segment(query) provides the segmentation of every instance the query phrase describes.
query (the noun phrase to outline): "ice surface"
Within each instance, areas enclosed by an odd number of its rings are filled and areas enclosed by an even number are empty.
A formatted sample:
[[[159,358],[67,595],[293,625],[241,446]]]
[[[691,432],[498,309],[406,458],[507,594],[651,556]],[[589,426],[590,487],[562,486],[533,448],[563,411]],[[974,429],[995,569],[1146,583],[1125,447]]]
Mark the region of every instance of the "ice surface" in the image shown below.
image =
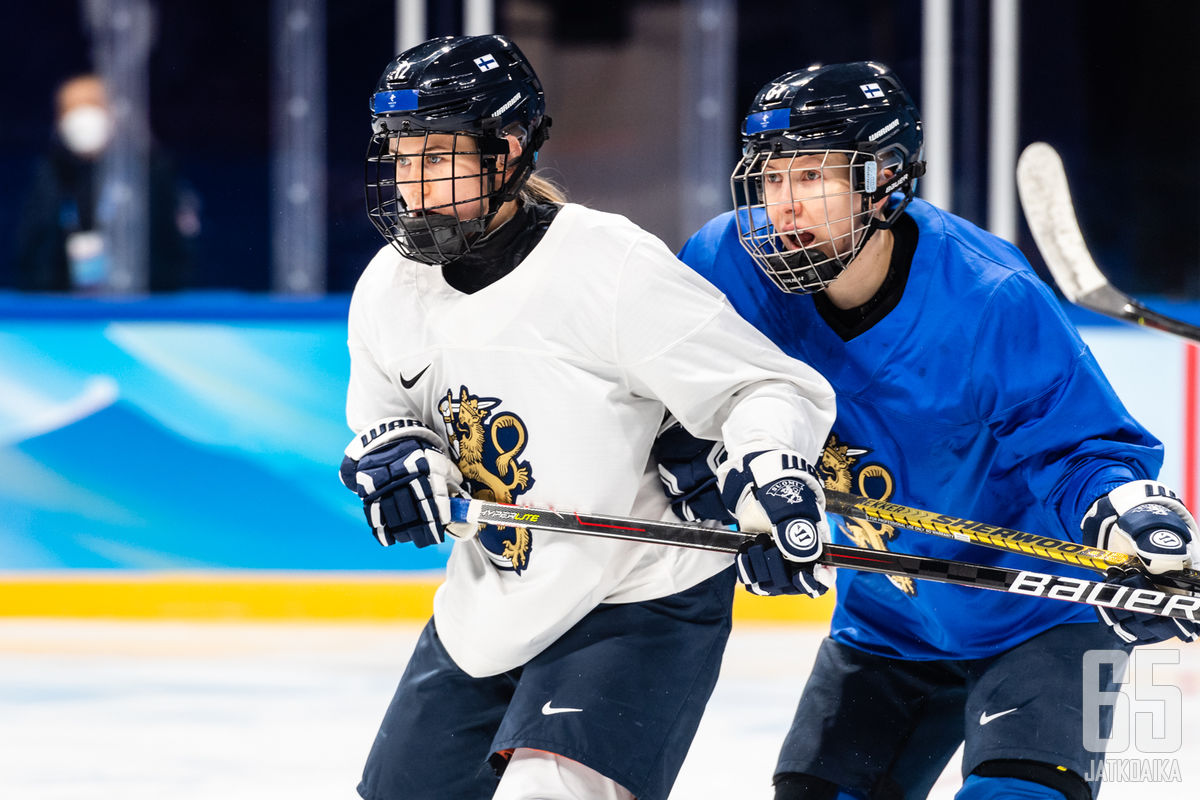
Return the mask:
[[[0,620],[0,798],[19,800],[261,800],[265,798],[352,800],[361,764],[418,632],[416,625],[163,623],[44,620]],[[743,626],[735,630],[718,687],[671,799],[770,799],[770,770],[823,632],[819,628]],[[1176,648],[1181,664],[1155,667],[1154,683],[1178,687],[1182,696],[1183,746],[1177,753],[1122,753],[1124,759],[1175,759],[1182,781],[1148,784],[1129,780],[1106,784],[1104,800],[1152,796],[1157,800],[1193,799],[1200,784],[1200,646]],[[959,784],[955,760],[930,796],[951,799]]]

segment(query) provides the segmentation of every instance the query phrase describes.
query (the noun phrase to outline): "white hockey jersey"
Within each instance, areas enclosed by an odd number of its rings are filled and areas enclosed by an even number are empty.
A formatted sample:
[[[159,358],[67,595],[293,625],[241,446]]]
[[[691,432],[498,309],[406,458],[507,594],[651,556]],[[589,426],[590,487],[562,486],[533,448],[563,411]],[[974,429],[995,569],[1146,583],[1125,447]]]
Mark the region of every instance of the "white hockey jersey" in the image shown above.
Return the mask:
[[[714,287],[678,261],[662,242],[622,217],[567,203],[538,244],[512,272],[474,294],[463,294],[446,284],[440,269],[408,261],[389,245],[376,255],[356,285],[349,314],[350,377],[346,420],[356,433],[384,416],[414,417],[446,435],[448,454],[458,463],[473,497],[638,517],[667,518],[671,514],[648,456],[666,408],[694,435],[724,441],[732,459],[762,449],[792,448],[814,463],[834,419],[833,391],[817,372],[784,354],[737,314]],[[455,542],[433,609],[441,642],[462,669],[473,676],[496,674],[524,664],[601,603],[635,602],[670,595],[710,577],[731,563],[729,556],[671,547],[525,529],[484,528],[475,539]]]

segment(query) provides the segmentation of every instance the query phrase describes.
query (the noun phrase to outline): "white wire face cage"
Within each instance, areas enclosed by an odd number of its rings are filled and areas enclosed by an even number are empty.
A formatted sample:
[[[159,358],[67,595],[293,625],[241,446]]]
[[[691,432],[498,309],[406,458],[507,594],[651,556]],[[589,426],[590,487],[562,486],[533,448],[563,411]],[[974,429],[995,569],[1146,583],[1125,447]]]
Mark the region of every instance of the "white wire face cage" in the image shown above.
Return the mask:
[[[426,264],[443,265],[465,255],[484,234],[502,204],[500,198],[507,159],[507,154],[481,153],[478,138],[469,134],[422,131],[407,135],[384,131],[372,136],[366,160],[366,192],[368,216],[378,231],[405,257]]]
[[[784,292],[802,294],[821,291],[834,281],[861,250],[873,229],[875,216],[870,198],[877,188],[877,164],[873,154],[850,150],[770,151],[748,151],[734,169],[731,186],[740,243],[775,285]]]

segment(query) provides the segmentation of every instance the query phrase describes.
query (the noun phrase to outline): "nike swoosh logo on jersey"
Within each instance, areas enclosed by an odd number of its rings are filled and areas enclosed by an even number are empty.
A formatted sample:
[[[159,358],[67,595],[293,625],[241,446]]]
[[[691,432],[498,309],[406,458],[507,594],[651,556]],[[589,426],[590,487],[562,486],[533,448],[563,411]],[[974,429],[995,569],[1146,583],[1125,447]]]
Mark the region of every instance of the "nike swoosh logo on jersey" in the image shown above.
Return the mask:
[[[982,726],[998,718],[1007,715],[1019,709],[1016,708],[1010,708],[1010,709],[989,715],[986,711],[981,712],[979,723]]]
[[[431,365],[427,365],[427,366],[410,379],[405,379],[402,373],[400,376],[400,382],[405,389],[411,389],[424,374],[428,370]]]
[[[584,709],[578,708],[568,708],[564,707],[558,708],[552,707],[552,701],[547,701],[545,705],[542,707],[541,712],[544,715],[551,715],[572,712],[580,712]]]

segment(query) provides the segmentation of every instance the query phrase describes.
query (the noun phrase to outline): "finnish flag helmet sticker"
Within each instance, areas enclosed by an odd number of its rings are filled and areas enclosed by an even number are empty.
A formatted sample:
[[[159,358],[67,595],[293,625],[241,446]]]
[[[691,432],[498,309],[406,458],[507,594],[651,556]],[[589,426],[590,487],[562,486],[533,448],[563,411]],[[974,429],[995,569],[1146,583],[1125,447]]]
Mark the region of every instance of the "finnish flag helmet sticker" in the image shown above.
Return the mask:
[[[860,85],[860,88],[868,99],[877,99],[883,97],[884,93],[878,83],[874,82]]]
[[[474,59],[475,64],[482,73],[497,68],[499,65],[495,58],[489,54]]]

